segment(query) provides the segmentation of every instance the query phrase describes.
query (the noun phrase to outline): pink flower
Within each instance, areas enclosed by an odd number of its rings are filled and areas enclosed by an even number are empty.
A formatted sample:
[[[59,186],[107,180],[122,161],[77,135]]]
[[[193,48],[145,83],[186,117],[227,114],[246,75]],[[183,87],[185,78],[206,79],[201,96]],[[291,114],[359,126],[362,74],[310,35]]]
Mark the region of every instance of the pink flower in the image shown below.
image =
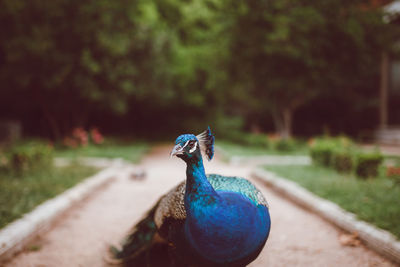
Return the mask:
[[[73,138],[77,140],[78,144],[82,146],[87,146],[88,144],[88,134],[83,128],[79,127],[77,128],[75,128],[72,133]]]
[[[96,144],[100,144],[104,142],[104,138],[97,128],[93,128],[91,131],[91,137],[94,143]]]

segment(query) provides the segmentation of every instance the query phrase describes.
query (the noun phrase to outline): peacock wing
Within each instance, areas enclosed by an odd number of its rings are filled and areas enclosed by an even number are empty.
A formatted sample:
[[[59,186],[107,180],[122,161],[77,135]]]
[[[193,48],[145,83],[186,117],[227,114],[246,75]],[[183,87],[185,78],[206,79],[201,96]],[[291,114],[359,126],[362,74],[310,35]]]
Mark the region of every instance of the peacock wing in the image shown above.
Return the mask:
[[[155,212],[154,219],[156,226],[160,229],[165,228],[164,223],[174,220],[186,220],[186,211],[184,205],[184,198],[186,186],[186,181],[183,181],[172,189],[160,199],[158,206]],[[240,193],[248,198],[258,205],[262,205],[268,208],[268,204],[262,193],[249,181],[240,177],[232,177],[215,174],[209,174],[207,177],[212,186],[217,191],[228,191]]]
[[[266,200],[263,195],[251,182],[246,179],[240,177],[228,176],[224,176],[216,174],[209,174],[207,177],[210,183],[216,191],[227,191],[239,193],[245,196],[251,200],[257,205],[262,205],[268,208],[269,206]]]
[[[165,195],[160,199],[159,203],[154,215],[154,220],[156,225],[159,230],[167,229],[166,225],[172,221],[182,221],[186,219],[186,211],[184,205],[184,198],[186,185],[186,181],[184,181],[179,184],[173,188]],[[166,237],[164,231],[160,231],[161,236]]]
[[[183,198],[185,190],[185,182],[182,182],[169,191],[169,192],[161,197],[157,202],[142,218],[130,231],[122,243],[121,248],[111,247],[112,258],[122,263],[123,262],[129,266],[136,266],[149,265],[148,255],[164,253],[168,250],[163,248],[161,244],[168,240],[168,233],[170,221],[182,221],[186,218],[186,214],[183,202]],[[162,257],[156,256],[161,260],[168,261],[168,257],[162,260]]]

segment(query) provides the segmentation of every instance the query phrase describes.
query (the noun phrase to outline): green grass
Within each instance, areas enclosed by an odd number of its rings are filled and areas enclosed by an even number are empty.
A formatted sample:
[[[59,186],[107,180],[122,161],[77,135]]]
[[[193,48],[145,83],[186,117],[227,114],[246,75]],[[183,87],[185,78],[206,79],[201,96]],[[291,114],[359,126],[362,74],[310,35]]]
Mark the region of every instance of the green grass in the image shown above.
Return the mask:
[[[336,203],[344,209],[356,214],[360,220],[364,220],[373,224],[380,228],[388,230],[400,239],[400,184],[396,184],[394,180],[389,178],[383,177],[365,180],[357,178],[352,175],[342,175],[333,170],[317,166],[267,166],[266,169],[295,182],[321,197],[327,199]]]
[[[384,163],[385,165],[400,166],[400,156],[388,155],[384,155]]]
[[[48,199],[56,196],[86,178],[96,173],[98,169],[91,167],[76,165],[71,165],[71,166],[60,168],[53,168],[35,171],[19,175],[8,172],[0,172],[0,228],[16,219],[20,218],[22,215],[30,211],[38,205]]]
[[[58,157],[76,158],[77,157],[94,157],[117,158],[121,158],[135,163],[139,162],[144,153],[146,153],[149,148],[149,145],[145,143],[120,142],[114,141],[109,141],[104,144],[100,145],[90,145],[85,147],[73,148],[66,149],[60,148],[55,151],[55,156]]]
[[[249,146],[239,145],[231,142],[225,141],[217,141],[216,145],[221,148],[230,156],[249,156],[272,155],[308,155],[308,148],[304,145],[298,145],[296,149],[292,151],[281,151],[274,149],[270,149],[254,146]]]
[[[38,164],[45,164],[41,162],[34,162],[34,168],[15,168],[11,163],[9,158],[9,162],[0,166],[0,228],[14,220],[19,218],[46,200],[54,197],[88,177],[97,172],[97,168],[74,164],[70,166],[60,168],[52,167],[37,167]],[[132,142],[127,142],[111,139],[101,145],[91,145],[74,149],[58,148],[49,156],[65,157],[67,158],[90,157],[123,158],[134,163],[138,162],[149,147],[146,143]],[[26,147],[28,152],[31,145],[26,141],[18,145],[24,148]],[[36,157],[29,154],[32,161],[36,160]],[[0,160],[6,160],[6,153]]]

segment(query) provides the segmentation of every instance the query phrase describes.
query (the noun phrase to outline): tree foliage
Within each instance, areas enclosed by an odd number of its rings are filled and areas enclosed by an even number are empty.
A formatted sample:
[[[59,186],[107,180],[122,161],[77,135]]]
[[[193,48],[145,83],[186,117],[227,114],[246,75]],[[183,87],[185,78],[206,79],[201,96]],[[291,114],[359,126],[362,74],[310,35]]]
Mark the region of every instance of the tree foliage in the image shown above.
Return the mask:
[[[80,2],[61,0],[48,2],[38,1],[3,0],[0,5],[2,26],[5,30],[1,35],[3,61],[1,65],[1,81],[3,89],[19,96],[16,103],[18,109],[40,109],[39,114],[43,115],[51,126],[56,137],[77,124],[85,123],[92,111],[107,109],[120,113],[127,111],[127,99],[129,95],[143,96],[159,87],[165,71],[156,67],[168,56],[168,41],[160,34],[161,30],[154,26],[158,23],[153,3],[144,1],[109,1],[105,0]]]
[[[377,87],[380,52],[391,44],[391,29],[383,22],[381,10],[366,0],[338,1],[249,0],[245,1],[223,0],[91,0],[79,1],[55,0],[51,2],[14,0],[0,0],[0,21],[2,28],[0,35],[0,97],[1,111],[7,116],[14,115],[28,125],[33,121],[40,124],[44,132],[51,130],[53,138],[60,138],[74,127],[87,125],[96,117],[98,122],[107,117],[113,122],[120,117],[126,130],[135,118],[139,126],[145,128],[166,120],[183,128],[202,128],[207,121],[224,127],[237,124],[236,119],[229,120],[229,116],[235,116],[249,126],[256,118],[271,114],[277,130],[284,136],[290,136],[293,113],[300,107],[319,96],[334,93],[348,98],[363,95],[365,91]]]
[[[258,106],[260,112],[270,112],[273,116],[276,128],[285,138],[291,135],[291,121],[293,112],[310,100],[322,94],[334,91],[355,96],[356,90],[363,90],[372,86],[377,88],[376,78],[379,68],[379,58],[384,46],[388,43],[386,27],[382,20],[382,13],[367,1],[330,1],[318,2],[305,0],[301,1],[282,0],[278,1],[269,1],[249,0],[234,5],[233,9],[236,13],[236,17],[232,32],[231,52],[230,63],[231,77],[237,83],[242,85],[238,89],[252,98],[253,106]]]

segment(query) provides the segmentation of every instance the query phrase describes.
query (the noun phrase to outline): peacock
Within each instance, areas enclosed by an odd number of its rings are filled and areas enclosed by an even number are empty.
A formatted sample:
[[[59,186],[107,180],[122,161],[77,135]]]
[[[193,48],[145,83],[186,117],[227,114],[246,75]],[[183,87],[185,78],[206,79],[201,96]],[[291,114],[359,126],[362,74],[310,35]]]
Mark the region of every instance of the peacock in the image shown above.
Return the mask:
[[[196,136],[192,134],[182,134],[176,140],[171,155],[182,159],[186,164],[186,180],[175,187],[159,199],[155,205],[133,229],[131,233],[126,237],[120,249],[113,247],[111,249],[114,261],[130,266],[245,266],[257,258],[268,238],[271,224],[268,204],[261,192],[248,180],[238,177],[230,177],[214,174],[206,175],[202,158],[202,151],[210,161],[214,155],[214,137],[209,126],[206,131]]]

